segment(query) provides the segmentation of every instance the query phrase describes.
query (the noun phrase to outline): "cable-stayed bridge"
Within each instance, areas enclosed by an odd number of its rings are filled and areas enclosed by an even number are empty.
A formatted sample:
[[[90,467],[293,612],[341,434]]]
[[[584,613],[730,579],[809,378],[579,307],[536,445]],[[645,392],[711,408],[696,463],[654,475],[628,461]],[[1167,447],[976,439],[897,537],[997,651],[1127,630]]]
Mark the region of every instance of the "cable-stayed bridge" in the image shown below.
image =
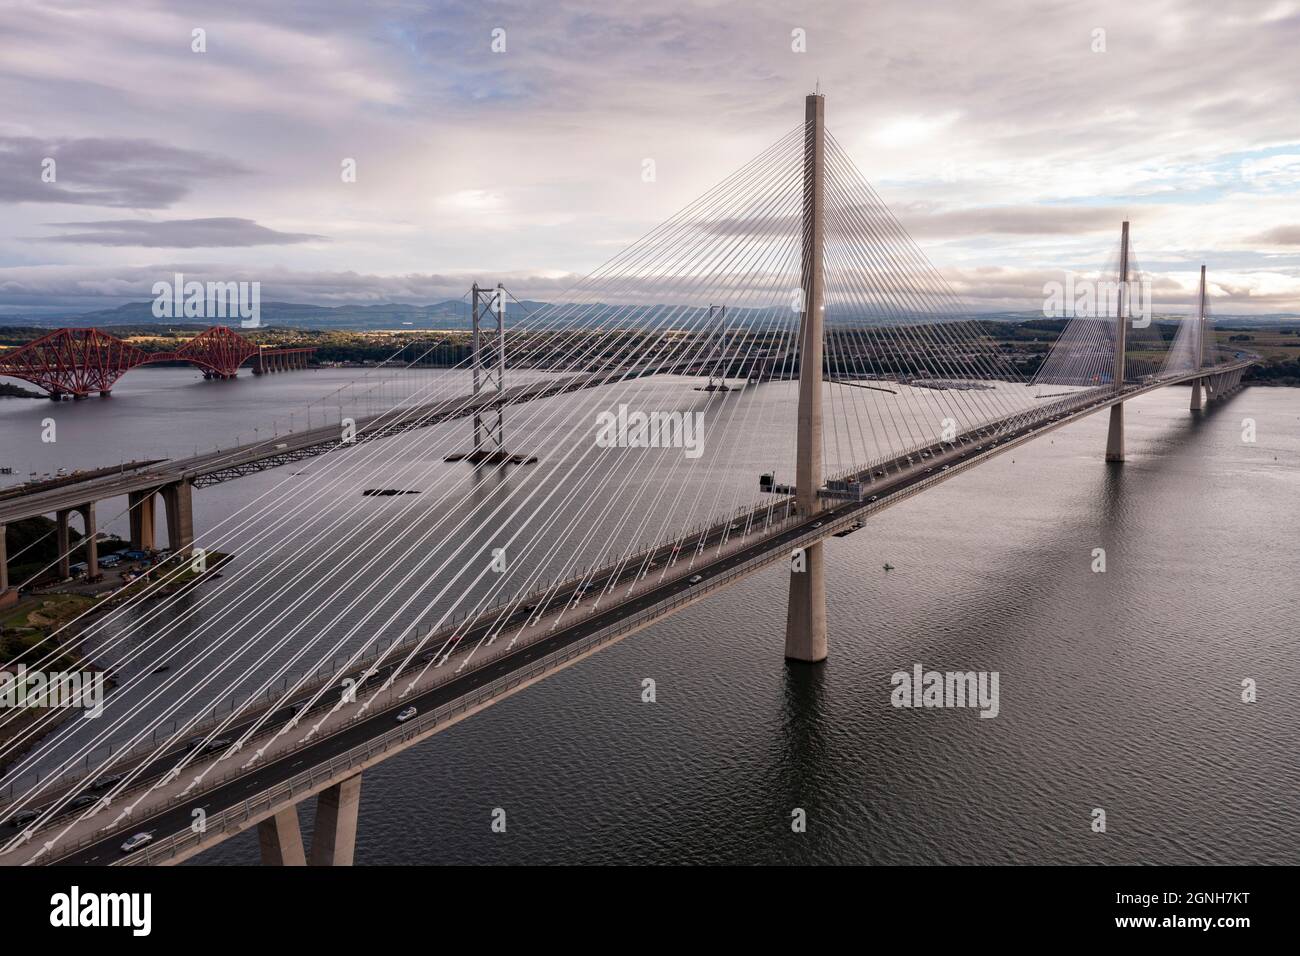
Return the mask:
[[[94,642],[94,656],[112,660],[117,682],[97,719],[31,711],[4,745],[0,818],[15,824],[0,846],[0,860],[9,863],[175,863],[256,825],[266,863],[306,863],[295,805],[317,795],[312,863],[351,863],[363,771],[486,706],[744,578],[780,562],[790,566],[785,656],[797,666],[826,659],[825,538],[858,532],[870,516],[1079,418],[1109,408],[1108,461],[1124,461],[1124,404],[1154,389],[1192,382],[1192,409],[1232,393],[1255,357],[1215,346],[1204,273],[1195,307],[1170,340],[1135,305],[1140,274],[1125,222],[1117,272],[1103,277],[1108,304],[1073,318],[1030,380],[966,311],[823,125],[823,97],[808,97],[805,121],[729,178],[578,284],[562,301],[506,327],[504,290],[473,289],[474,357],[457,375],[413,375],[387,410],[343,430],[337,422],[239,452],[247,459],[159,465],[134,494],[236,477],[285,460],[318,459],[300,481],[284,477],[211,529],[179,528],[167,572],[66,636],[55,633],[22,658],[27,667],[53,669],[67,641]],[[237,552],[220,586],[166,593],[167,583],[193,572],[198,550]],[[381,504],[348,492],[378,480],[400,494]]]

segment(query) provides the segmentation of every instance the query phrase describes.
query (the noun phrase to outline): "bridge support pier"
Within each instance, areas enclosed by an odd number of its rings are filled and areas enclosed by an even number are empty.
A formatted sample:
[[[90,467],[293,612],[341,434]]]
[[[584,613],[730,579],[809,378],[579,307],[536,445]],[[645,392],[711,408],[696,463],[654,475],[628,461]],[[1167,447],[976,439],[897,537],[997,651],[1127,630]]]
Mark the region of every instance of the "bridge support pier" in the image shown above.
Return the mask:
[[[803,555],[804,571],[791,570],[786,630],[785,655],[786,659],[812,663],[824,661],[828,655],[824,569],[824,543],[818,542],[805,548]]]
[[[70,537],[68,519],[70,513],[67,509],[56,512],[56,537],[57,559],[57,572],[61,580],[70,577],[70,568],[71,562],[69,552]]]
[[[0,524],[0,608],[16,603],[18,596],[16,591],[11,591],[9,587],[7,560],[6,529],[5,525]]]
[[[188,481],[179,481],[163,487],[162,492],[166,514],[169,547],[174,554],[188,553],[193,545],[192,486]]]
[[[130,540],[132,549],[150,551],[156,549],[156,496],[154,491],[130,493],[128,497],[130,518]]]
[[[296,805],[279,810],[274,816],[259,822],[258,831],[262,865],[271,866],[306,866],[306,858]]]
[[[1110,411],[1109,427],[1105,460],[1109,462],[1123,462],[1125,458],[1124,419],[1124,404],[1120,402],[1111,406]]]
[[[90,502],[77,508],[83,520],[84,544],[84,557],[87,568],[86,576],[88,581],[94,581],[100,578],[98,567],[96,513],[96,507],[94,502]]]
[[[1201,410],[1205,407],[1204,380],[1200,379],[1193,379],[1191,383],[1191,391],[1190,410]]]
[[[321,792],[318,797],[311,853],[311,866],[349,866],[353,865],[361,783],[361,773],[334,785]]]

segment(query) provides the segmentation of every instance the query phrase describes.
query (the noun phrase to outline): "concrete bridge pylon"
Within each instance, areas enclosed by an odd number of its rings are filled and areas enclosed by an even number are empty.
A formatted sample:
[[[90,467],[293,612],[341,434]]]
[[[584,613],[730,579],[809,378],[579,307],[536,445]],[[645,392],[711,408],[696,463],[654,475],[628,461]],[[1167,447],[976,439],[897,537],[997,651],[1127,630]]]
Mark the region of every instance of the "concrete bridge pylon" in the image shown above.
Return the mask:
[[[1114,346],[1115,350],[1113,380],[1115,390],[1121,393],[1124,387],[1126,372],[1127,303],[1129,271],[1129,223],[1126,219],[1122,224],[1118,302]],[[1107,462],[1121,462],[1125,461],[1124,414],[1123,402],[1116,402],[1110,410],[1106,457]]]
[[[825,133],[824,126],[824,96],[817,92],[806,97],[802,230],[804,245],[802,254],[801,279],[803,313],[801,317],[796,459],[796,508],[801,515],[810,515],[822,509],[819,490],[823,482],[822,439],[822,406],[824,322]],[[827,658],[826,616],[823,542],[818,541],[792,556],[785,645],[786,659],[814,663]]]
[[[1198,302],[1198,314],[1195,327],[1196,343],[1194,350],[1198,367],[1203,368],[1205,364],[1206,336],[1206,267],[1203,263],[1200,272],[1200,282]],[[1202,410],[1205,406],[1205,392],[1209,384],[1207,379],[1200,378],[1192,380],[1190,410]]]

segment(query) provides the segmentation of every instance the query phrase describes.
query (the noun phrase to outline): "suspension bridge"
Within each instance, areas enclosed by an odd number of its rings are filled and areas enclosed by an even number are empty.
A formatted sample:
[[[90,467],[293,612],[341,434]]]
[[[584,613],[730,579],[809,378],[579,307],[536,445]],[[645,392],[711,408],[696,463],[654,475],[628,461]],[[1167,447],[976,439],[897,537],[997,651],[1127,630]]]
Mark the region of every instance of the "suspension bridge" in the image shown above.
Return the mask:
[[[1216,346],[1204,268],[1191,314],[1171,334],[1133,309],[1140,269],[1125,222],[1108,307],[1072,317],[1031,379],[964,308],[825,127],[823,96],[808,96],[804,122],[682,211],[577,284],[561,301],[506,324],[504,289],[472,289],[473,357],[452,375],[398,374],[386,410],[200,460],[155,464],[92,493],[131,495],[129,509],[152,506],[153,490],[222,482],[289,461],[314,459],[310,471],[282,478],[209,529],[180,529],[163,574],[73,630],[54,632],[22,656],[26,667],[51,669],[71,645],[109,662],[116,682],[98,719],[60,720],[56,710],[0,711],[1,746],[0,863],[175,864],[255,826],[266,864],[351,864],[364,771],[470,715],[757,572],[786,566],[789,592],[783,652],[791,666],[815,666],[828,657],[825,569],[827,538],[860,532],[871,516],[1080,418],[1108,409],[1106,460],[1123,467],[1125,404],[1161,387],[1190,384],[1192,413],[1233,393],[1256,356]],[[191,572],[198,550],[238,552],[219,586],[168,595],[166,584]],[[43,492],[71,497],[1,503],[0,516],[73,503],[84,487]],[[316,797],[316,825],[309,853],[298,828],[297,804]],[[354,493],[376,481],[417,493],[379,501]]]

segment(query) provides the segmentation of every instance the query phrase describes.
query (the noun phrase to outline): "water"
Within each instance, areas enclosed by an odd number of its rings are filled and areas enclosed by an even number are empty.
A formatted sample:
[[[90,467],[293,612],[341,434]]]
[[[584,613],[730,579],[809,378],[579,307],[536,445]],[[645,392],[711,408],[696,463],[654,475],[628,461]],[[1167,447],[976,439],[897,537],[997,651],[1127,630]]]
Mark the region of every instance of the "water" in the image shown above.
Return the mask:
[[[1296,650],[1300,392],[1250,388],[1198,418],[1186,410],[1187,390],[1174,387],[1128,405],[1128,463],[1104,464],[1106,416],[1094,415],[886,511],[859,532],[827,543],[831,658],[821,668],[787,667],[782,658],[785,572],[775,567],[503,702],[365,773],[356,862],[360,864],[508,862],[1203,863],[1296,863],[1300,825],[1300,737],[1291,701],[1300,676]],[[303,373],[230,384],[196,382],[181,370],[140,370],[122,380],[111,402],[57,408],[61,442],[38,449],[24,437],[18,463],[40,471],[231,443],[236,432],[271,421],[269,410],[319,395],[356,372]],[[999,671],[1002,709],[995,720],[971,710],[901,710],[889,706],[890,674],[919,662],[928,669]],[[280,479],[283,470],[195,492],[200,529]],[[17,444],[53,405],[0,402],[6,464]],[[206,853],[197,863],[256,863],[256,836],[249,832]],[[1242,678],[1258,681],[1258,703],[1240,702]],[[791,833],[792,809],[807,810],[807,833]],[[641,703],[642,679],[656,680],[657,703]],[[1106,809],[1107,833],[1091,832],[1092,809]],[[1093,548],[1106,548],[1107,573],[1092,573]],[[508,833],[491,832],[491,813],[506,809]],[[1255,419],[1258,442],[1242,443],[1242,421]],[[426,495],[366,501],[367,507],[427,499]]]

